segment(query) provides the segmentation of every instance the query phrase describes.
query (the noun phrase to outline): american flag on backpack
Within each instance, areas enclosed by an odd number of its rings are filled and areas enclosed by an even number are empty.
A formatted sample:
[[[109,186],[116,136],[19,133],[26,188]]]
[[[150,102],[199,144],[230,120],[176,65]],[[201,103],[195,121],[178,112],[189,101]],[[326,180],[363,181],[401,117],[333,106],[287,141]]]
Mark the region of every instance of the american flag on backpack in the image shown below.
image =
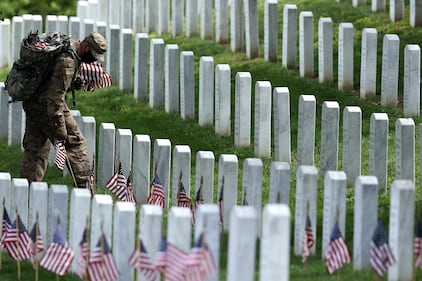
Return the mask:
[[[82,62],[80,68],[80,77],[82,81],[83,81],[85,85],[84,90],[93,92],[95,89],[101,88],[108,87],[112,85],[112,79],[109,73],[104,70],[102,64],[96,61],[92,63],[86,63]]]

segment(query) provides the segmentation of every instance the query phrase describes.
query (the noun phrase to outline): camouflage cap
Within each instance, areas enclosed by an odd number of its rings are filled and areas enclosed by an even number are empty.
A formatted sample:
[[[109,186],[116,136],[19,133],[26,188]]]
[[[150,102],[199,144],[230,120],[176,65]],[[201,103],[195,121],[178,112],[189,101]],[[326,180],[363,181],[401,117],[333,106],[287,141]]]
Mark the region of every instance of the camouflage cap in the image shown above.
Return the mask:
[[[104,61],[104,54],[107,50],[107,44],[106,40],[100,33],[96,32],[92,32],[83,40],[87,42],[90,47],[90,50],[92,54],[96,59],[100,61]]]

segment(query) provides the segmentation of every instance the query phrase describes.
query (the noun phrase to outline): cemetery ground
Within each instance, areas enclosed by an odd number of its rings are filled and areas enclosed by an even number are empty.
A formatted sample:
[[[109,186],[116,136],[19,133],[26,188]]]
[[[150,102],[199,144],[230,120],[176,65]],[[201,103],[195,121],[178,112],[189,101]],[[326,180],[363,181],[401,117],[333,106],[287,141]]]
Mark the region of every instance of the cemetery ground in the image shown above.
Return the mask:
[[[359,100],[360,49],[361,33],[362,29],[368,27],[376,27],[378,32],[378,46],[382,45],[382,35],[389,33],[398,34],[400,38],[400,55],[399,94],[401,99],[403,84],[403,49],[406,44],[419,44],[422,34],[422,28],[411,28],[408,23],[408,9],[404,20],[394,23],[389,20],[388,13],[371,13],[370,3],[354,9],[349,1],[341,3],[331,0],[306,0],[301,1],[279,1],[279,34],[281,34],[282,4],[298,4],[298,10],[308,10],[313,12],[315,19],[322,17],[331,17],[333,21],[334,46],[337,46],[337,29],[339,22],[352,22],[355,29],[354,43],[355,91],[343,92],[337,90],[337,82],[319,84],[317,77],[310,79],[299,78],[298,69],[290,70],[281,67],[281,48],[279,44],[278,63],[265,62],[263,58],[263,44],[260,45],[260,55],[258,59],[250,60],[242,53],[232,53],[228,45],[217,44],[212,40],[201,40],[199,36],[191,38],[182,37],[174,39],[169,33],[162,37],[166,44],[178,44],[180,50],[193,51],[195,55],[195,87],[198,94],[199,60],[201,56],[212,56],[216,63],[230,64],[232,76],[232,96],[234,92],[234,73],[241,71],[251,72],[253,86],[256,81],[270,81],[273,86],[287,86],[290,92],[292,170],[290,189],[291,227],[293,231],[294,221],[295,184],[296,178],[297,117],[299,96],[303,94],[314,94],[317,102],[317,120],[315,134],[315,165],[319,169],[319,161],[321,122],[321,106],[323,101],[334,100],[338,102],[341,109],[349,105],[359,106],[362,111],[362,175],[367,175],[369,168],[369,121],[371,113],[382,112],[387,113],[389,118],[388,174],[387,191],[380,195],[378,203],[380,217],[388,225],[389,205],[389,190],[395,178],[395,120],[403,116],[402,103],[397,108],[380,106],[379,86],[380,82],[381,55],[379,50],[377,78],[377,96]],[[198,150],[209,150],[214,152],[216,160],[223,153],[233,153],[239,157],[239,184],[242,176],[242,163],[245,158],[254,157],[253,145],[246,148],[234,147],[233,137],[223,137],[215,135],[213,126],[200,127],[196,120],[182,120],[178,115],[165,113],[164,109],[151,109],[147,102],[136,102],[131,93],[121,93],[116,85],[110,88],[98,90],[93,93],[77,92],[77,108],[83,116],[95,116],[97,126],[104,122],[113,122],[117,128],[130,128],[134,134],[148,134],[152,139],[166,138],[171,140],[172,145],[181,144],[189,145],[194,156]],[[352,263],[344,266],[331,277],[325,272],[325,264],[321,258],[322,204],[318,204],[318,235],[316,254],[310,257],[306,264],[302,264],[300,257],[294,256],[291,245],[290,280],[371,280],[376,278],[372,270],[354,272]],[[0,171],[9,171],[12,177],[19,177],[19,169],[22,153],[19,147],[9,147],[6,140],[0,140]],[[419,125],[422,119],[415,116],[415,147],[416,203],[415,222],[422,219],[420,150]],[[354,190],[351,185],[347,190],[346,242],[351,252],[353,248],[353,224]],[[1,281],[16,281],[17,264],[3,253]],[[45,180],[49,184],[65,184],[72,187],[72,178],[65,177],[53,166],[49,166]],[[268,203],[268,192],[271,158],[264,159],[263,184],[263,204]],[[224,233],[221,251],[220,280],[225,280],[228,235]],[[26,261],[21,264],[22,272],[22,280],[34,280],[34,272],[30,263]],[[55,275],[40,268],[40,280],[55,280]],[[260,42],[263,43],[263,8],[260,2]],[[318,190],[318,201],[323,202],[323,180],[320,176]],[[339,157],[339,170],[342,170],[342,140],[340,132]],[[334,77],[337,77],[337,48],[333,46],[334,54]],[[0,81],[4,81],[9,69],[2,68],[0,72]],[[76,275],[66,275],[59,280],[80,280]],[[192,171],[195,171],[195,157],[192,157]],[[422,278],[422,271],[418,270],[417,280]],[[318,46],[315,33],[315,54]],[[238,204],[241,204],[241,194],[238,193]],[[315,66],[317,71],[317,55],[315,55]],[[218,193],[214,190],[214,203]],[[104,189],[100,187],[98,192],[105,193]],[[314,24],[317,28],[318,21],[314,19]],[[151,33],[150,38],[156,36]]]

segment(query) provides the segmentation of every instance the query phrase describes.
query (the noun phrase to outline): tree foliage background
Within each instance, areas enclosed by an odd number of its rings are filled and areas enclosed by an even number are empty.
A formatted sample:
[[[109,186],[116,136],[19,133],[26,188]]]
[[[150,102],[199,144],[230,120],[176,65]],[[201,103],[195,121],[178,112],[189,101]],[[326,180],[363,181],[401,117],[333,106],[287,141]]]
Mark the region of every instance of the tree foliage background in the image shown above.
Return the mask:
[[[75,14],[77,4],[77,0],[53,0],[55,1],[47,0],[16,0],[10,1],[4,0],[0,0],[0,19],[5,18],[13,19],[11,18],[18,15],[27,14],[41,15],[44,17],[50,14],[61,15],[65,15],[70,16]]]

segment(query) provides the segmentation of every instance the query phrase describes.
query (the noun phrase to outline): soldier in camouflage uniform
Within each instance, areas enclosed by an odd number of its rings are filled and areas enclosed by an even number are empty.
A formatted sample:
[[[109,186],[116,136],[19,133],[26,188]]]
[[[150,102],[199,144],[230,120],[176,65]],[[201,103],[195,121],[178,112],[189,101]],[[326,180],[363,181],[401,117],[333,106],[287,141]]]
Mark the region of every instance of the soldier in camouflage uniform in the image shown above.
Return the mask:
[[[66,93],[72,89],[72,81],[79,70],[81,61],[83,62],[90,63],[97,60],[104,61],[104,54],[107,50],[107,43],[103,36],[96,32],[92,32],[82,41],[71,40],[71,45],[76,54],[76,56],[67,51],[61,54],[52,65],[53,70],[51,76],[42,89],[38,99],[23,102],[23,108],[26,114],[26,124],[25,133],[23,141],[24,155],[21,167],[21,177],[27,178],[30,183],[34,181],[42,181],[47,168],[50,148],[50,144],[55,138],[59,141],[63,141],[75,180],[78,187],[85,188],[88,180],[90,168],[90,157],[88,153],[87,143],[85,138],[80,131],[76,122],[70,112],[66,100]],[[78,85],[74,84],[74,88],[78,89]]]

